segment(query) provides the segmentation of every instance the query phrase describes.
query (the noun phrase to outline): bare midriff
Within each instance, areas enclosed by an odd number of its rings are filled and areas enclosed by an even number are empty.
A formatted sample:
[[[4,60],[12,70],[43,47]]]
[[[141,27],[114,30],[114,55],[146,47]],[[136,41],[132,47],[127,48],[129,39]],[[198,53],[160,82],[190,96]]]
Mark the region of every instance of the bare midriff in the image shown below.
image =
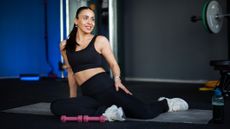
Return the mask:
[[[95,68],[92,68],[78,72],[74,74],[75,79],[78,85],[79,86],[80,86],[89,79],[95,75],[99,73],[105,72],[105,70],[103,68],[99,67]]]

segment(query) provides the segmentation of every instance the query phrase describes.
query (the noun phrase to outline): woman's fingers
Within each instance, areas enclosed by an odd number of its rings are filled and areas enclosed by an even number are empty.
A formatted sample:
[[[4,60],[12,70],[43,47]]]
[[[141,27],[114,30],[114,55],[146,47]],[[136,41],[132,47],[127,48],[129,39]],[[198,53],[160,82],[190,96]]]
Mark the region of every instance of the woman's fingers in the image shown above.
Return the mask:
[[[132,94],[123,84],[119,82],[115,82],[115,87],[116,91],[119,91],[119,87],[120,88],[126,93],[132,95]]]
[[[132,95],[132,93],[126,88],[123,90],[128,94]]]
[[[118,90],[119,92],[119,85],[116,84],[115,87],[117,92]]]
[[[132,95],[132,93],[123,85],[121,85],[120,88],[128,94]]]

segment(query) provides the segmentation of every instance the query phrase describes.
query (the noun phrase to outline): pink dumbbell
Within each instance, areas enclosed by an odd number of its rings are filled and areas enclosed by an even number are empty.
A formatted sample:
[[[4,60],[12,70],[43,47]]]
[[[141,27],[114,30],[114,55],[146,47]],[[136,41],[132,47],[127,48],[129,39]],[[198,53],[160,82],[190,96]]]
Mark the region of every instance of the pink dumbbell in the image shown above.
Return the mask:
[[[106,117],[101,115],[102,116],[94,117],[90,117],[86,115],[84,116],[83,117],[83,121],[85,122],[96,121],[101,122],[105,122],[106,121]]]
[[[62,122],[71,121],[82,122],[83,120],[83,116],[80,115],[76,117],[69,117],[65,115],[62,115],[60,118],[60,119]]]

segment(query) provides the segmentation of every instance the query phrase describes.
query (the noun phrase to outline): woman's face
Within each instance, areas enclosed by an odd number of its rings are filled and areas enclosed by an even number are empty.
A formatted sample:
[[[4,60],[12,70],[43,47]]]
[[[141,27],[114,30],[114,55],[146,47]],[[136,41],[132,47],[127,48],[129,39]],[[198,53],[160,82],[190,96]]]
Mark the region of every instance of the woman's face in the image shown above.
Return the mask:
[[[77,28],[81,30],[78,30],[88,34],[89,32],[90,34],[93,30],[95,25],[95,15],[93,11],[89,9],[85,9],[83,10],[79,13],[78,18],[75,19],[75,24],[79,27]]]

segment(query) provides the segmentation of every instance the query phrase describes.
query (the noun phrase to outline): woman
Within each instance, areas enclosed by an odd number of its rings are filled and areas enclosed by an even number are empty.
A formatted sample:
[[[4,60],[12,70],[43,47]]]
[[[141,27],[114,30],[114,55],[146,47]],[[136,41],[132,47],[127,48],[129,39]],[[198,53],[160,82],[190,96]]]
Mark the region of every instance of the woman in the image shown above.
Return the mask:
[[[176,99],[161,98],[161,100],[150,104],[145,104],[133,96],[131,92],[122,84],[120,77],[120,69],[116,61],[107,38],[103,36],[96,36],[90,33],[93,31],[95,24],[95,15],[93,11],[88,7],[80,7],[76,13],[74,23],[75,25],[69,36],[67,40],[61,42],[60,49],[67,67],[70,97],[69,99],[57,100],[51,103],[51,111],[56,115],[100,115],[106,111],[106,109],[112,105],[120,106],[124,111],[124,112],[127,117],[147,119],[148,118],[152,118],[158,115],[163,112],[169,111],[180,110],[186,110],[188,107],[186,102],[181,99]],[[113,77],[113,79],[106,73],[102,66],[102,58],[105,58],[111,70]],[[78,87],[81,87],[82,92],[83,96],[77,96],[77,91],[76,91]],[[181,105],[186,108],[173,109],[173,105],[177,104],[177,108]],[[122,110],[115,110],[120,112]]]

